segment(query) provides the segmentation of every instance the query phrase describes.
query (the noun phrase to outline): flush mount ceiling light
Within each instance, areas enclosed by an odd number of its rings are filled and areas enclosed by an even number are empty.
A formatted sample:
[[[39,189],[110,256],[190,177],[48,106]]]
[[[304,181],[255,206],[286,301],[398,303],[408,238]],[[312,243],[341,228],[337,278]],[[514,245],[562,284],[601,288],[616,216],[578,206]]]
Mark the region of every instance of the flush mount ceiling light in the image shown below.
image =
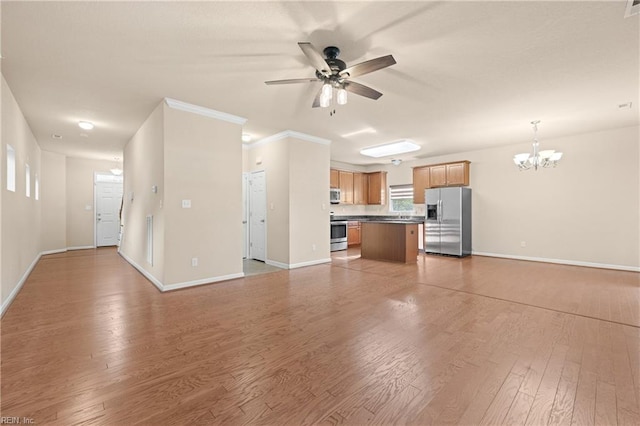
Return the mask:
[[[119,164],[120,158],[118,157],[114,157],[115,162],[116,160],[116,165],[115,167],[110,169],[110,171],[113,175],[118,176],[122,175],[123,171]]]
[[[242,141],[245,142],[250,142],[252,140],[252,136],[251,135],[247,133],[243,133],[242,136]]]
[[[401,140],[386,144],[376,146],[362,149],[360,152],[363,155],[372,157],[376,158],[406,153],[416,151],[420,149],[420,146],[416,144],[412,141],[407,139],[403,139]]]
[[[91,130],[94,128],[94,124],[92,122],[84,121],[79,121],[78,124],[79,127],[85,130]]]
[[[536,170],[540,167],[548,168],[551,167],[556,167],[557,164],[562,157],[563,153],[552,150],[547,150],[539,151],[539,142],[537,138],[537,126],[540,122],[540,120],[530,122],[532,123],[534,132],[533,147],[532,153],[523,153],[515,155],[513,161],[520,171],[532,169]]]

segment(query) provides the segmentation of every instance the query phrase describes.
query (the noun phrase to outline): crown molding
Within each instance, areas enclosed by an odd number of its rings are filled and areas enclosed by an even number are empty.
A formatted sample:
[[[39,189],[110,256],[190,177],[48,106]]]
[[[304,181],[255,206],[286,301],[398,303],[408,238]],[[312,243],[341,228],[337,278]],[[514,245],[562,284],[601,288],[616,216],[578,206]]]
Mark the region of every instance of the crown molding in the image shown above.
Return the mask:
[[[285,130],[285,131],[266,137],[255,142],[250,144],[245,145],[250,149],[290,137],[314,143],[325,145],[330,145],[331,141],[327,139],[322,138],[291,130]]]
[[[245,118],[222,112],[208,108],[192,104],[169,98],[165,98],[165,103],[171,108],[193,113],[220,120],[242,125],[246,123],[247,119]]]

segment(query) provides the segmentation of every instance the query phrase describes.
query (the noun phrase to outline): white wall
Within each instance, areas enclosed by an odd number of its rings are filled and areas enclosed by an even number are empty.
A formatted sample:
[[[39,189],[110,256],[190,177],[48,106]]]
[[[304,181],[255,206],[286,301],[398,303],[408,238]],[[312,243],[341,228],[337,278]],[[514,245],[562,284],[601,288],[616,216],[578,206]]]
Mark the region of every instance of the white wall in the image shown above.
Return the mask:
[[[124,160],[125,187],[124,192],[125,199],[123,212],[124,234],[120,250],[121,254],[149,278],[163,291],[243,276],[242,265],[242,165],[241,124],[207,115],[211,110],[178,102],[170,103],[183,105],[187,110],[171,107],[163,101],[155,110],[125,147]],[[153,265],[146,261],[146,215],[153,215]],[[190,200],[191,208],[182,208],[182,200]],[[192,266],[192,258],[198,258],[198,266]],[[150,190],[154,184],[158,188],[156,194]]]
[[[61,250],[67,247],[67,219],[66,214],[67,210],[66,157],[60,154],[42,151],[41,156],[42,160],[41,177],[40,181],[42,205],[41,218],[41,250],[45,252]]]
[[[208,282],[243,276],[242,251],[243,238],[242,227],[242,164],[241,125],[232,122],[171,108],[164,105],[165,161],[165,285],[172,285],[185,282]],[[191,209],[182,208],[182,200],[191,200]],[[198,258],[198,267],[192,267],[192,258]]]
[[[130,261],[137,265],[161,283],[164,281],[164,222],[165,214],[162,208],[165,188],[164,183],[164,101],[154,109],[154,110],[125,147],[124,151],[123,174],[124,178],[122,219],[123,227],[123,236],[121,241],[120,252]],[[146,254],[147,242],[146,219],[147,215],[153,216],[153,263],[147,262]],[[157,194],[150,191],[153,185],[157,186]]]
[[[40,149],[4,77],[2,77],[1,88],[1,100],[2,172],[0,193],[2,198],[1,209],[1,274],[0,297],[2,301],[2,312],[4,313],[10,302],[26,279],[28,274],[39,257],[40,250],[40,218],[42,202],[35,200],[35,174],[41,177],[40,166]],[[7,191],[6,161],[7,143],[15,149],[16,159],[16,192]],[[28,162],[30,166],[31,176],[31,196],[26,198],[26,185],[25,166]]]
[[[295,132],[286,131],[249,145],[248,158],[248,171],[265,170],[267,188],[267,261],[280,266],[292,268],[330,261],[329,226],[329,191],[330,146],[328,141]]]
[[[66,161],[66,199],[67,233],[66,240],[67,248],[91,248],[95,246],[95,223],[94,200],[94,176],[96,172],[109,173],[113,163],[109,161],[68,157]]]

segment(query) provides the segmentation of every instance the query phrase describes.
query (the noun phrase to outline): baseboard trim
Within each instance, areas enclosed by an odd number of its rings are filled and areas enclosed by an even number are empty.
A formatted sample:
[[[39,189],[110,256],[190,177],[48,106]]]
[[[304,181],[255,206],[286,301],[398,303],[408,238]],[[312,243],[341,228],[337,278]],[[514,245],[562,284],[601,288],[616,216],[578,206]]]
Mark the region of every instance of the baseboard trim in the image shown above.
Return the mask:
[[[164,292],[213,283],[223,281],[240,278],[244,278],[244,273],[231,274],[227,275],[207,278],[192,281],[170,284],[164,284],[159,280],[139,265],[129,257],[120,251],[118,251],[119,255],[121,256],[144,276],[156,287],[157,287],[159,291]]]
[[[11,304],[22,288],[27,279],[41,257],[43,253],[39,253],[32,262],[27,269],[21,278],[18,282],[16,286],[11,292],[6,300],[2,304],[0,310],[0,318],[5,314]]]
[[[155,277],[139,265],[128,256],[122,252],[123,251],[118,250],[118,254],[126,260],[130,264],[136,269],[156,287],[161,292],[165,292],[164,287],[161,281],[160,281]]]
[[[93,249],[97,248],[94,246],[76,246],[74,247],[67,247],[66,251],[67,250],[69,251],[76,250]]]
[[[172,284],[166,284],[163,286],[164,290],[162,291],[169,291],[202,285],[211,284],[217,282],[230,280],[240,278],[242,278],[246,275],[243,273],[238,273],[234,274],[228,274],[228,275],[212,277],[208,278],[185,282]]]
[[[517,260],[531,261],[538,262],[569,265],[575,266],[589,267],[603,269],[609,269],[634,272],[640,272],[640,267],[620,265],[606,264],[590,262],[546,258],[522,256],[481,252],[473,251],[471,254],[481,256],[503,258]]]
[[[65,248],[66,249],[58,249],[45,251],[41,252],[42,257],[43,256],[53,254],[63,253],[69,250]]]
[[[288,265],[291,270],[292,269],[310,266],[316,265],[320,264],[331,263],[331,258],[326,258],[324,259],[320,259],[311,261],[303,262]]]
[[[272,266],[278,267],[284,269],[293,269],[310,266],[316,265],[320,264],[331,263],[331,258],[324,258],[326,259],[321,259],[310,261],[303,262],[292,264],[287,264],[271,260],[266,260],[265,263]]]
[[[277,267],[283,269],[290,269],[289,264],[287,264],[271,260],[268,259],[264,261],[266,264]]]

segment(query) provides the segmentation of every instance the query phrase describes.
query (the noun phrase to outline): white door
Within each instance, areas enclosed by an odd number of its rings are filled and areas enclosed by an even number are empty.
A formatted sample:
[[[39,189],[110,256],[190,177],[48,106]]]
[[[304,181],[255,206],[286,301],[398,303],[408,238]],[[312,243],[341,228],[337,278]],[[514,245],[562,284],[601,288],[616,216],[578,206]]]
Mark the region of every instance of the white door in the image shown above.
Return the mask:
[[[266,255],[266,180],[264,171],[260,171],[251,173],[249,182],[250,192],[249,228],[250,242],[250,258],[258,260],[265,261]]]
[[[249,255],[249,226],[248,222],[249,210],[249,195],[248,188],[249,176],[247,173],[243,173],[242,184],[242,214],[243,236],[243,259],[246,259]]]
[[[96,182],[95,186],[96,194],[96,246],[114,246],[118,244],[118,239],[120,228],[120,219],[119,215],[122,201],[123,191],[123,186],[122,182]]]

